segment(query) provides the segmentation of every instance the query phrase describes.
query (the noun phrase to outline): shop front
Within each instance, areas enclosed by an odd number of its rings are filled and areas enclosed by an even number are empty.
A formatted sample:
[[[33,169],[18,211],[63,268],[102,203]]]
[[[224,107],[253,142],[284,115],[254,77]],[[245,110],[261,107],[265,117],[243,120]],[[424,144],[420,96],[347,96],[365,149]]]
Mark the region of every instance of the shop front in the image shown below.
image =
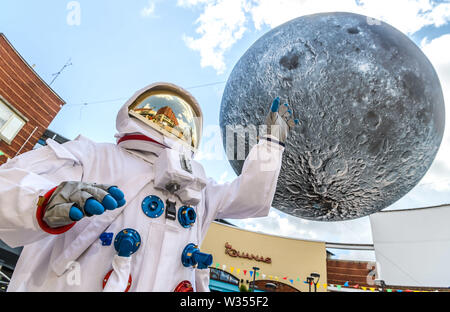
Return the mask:
[[[201,248],[203,252],[212,253],[214,261],[211,268],[211,278],[210,287],[211,291],[232,292],[242,291],[291,292],[326,291],[327,275],[327,254],[325,242],[308,241],[259,233],[245,230],[225,224],[214,222],[211,226]]]

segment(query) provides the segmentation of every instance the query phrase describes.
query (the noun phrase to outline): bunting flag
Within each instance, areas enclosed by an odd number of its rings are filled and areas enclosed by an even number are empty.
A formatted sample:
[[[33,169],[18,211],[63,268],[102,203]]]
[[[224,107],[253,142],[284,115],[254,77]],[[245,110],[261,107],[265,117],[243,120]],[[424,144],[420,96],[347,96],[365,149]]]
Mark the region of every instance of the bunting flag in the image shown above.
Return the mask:
[[[342,285],[338,285],[330,284],[322,283],[324,284],[317,283],[317,288],[323,287],[324,291],[325,290],[330,287],[335,287],[339,290],[342,290],[342,287],[350,287],[356,289],[361,289],[364,291],[369,291],[374,292],[376,291],[383,292],[383,289],[373,287],[361,286],[358,284],[351,286],[349,281],[347,281]],[[256,277],[262,276],[263,280],[267,277],[272,280],[280,281],[278,276],[267,275],[261,272],[256,272],[252,270],[244,270],[235,267],[229,266],[230,273],[236,272],[236,274],[240,274],[241,270],[245,275],[249,272],[252,278],[254,273]],[[302,281],[299,276],[298,278],[287,276],[281,277],[282,281],[283,280],[289,281],[293,286],[295,282],[307,284],[309,283],[306,281]],[[412,292],[416,293],[421,292],[429,292],[431,291],[416,290],[412,290],[408,289],[404,290],[396,290],[391,288],[386,290],[386,292],[396,292],[400,293],[405,292],[411,293]],[[222,269],[225,271],[227,267],[226,263],[222,265]],[[221,265],[217,262],[214,266],[218,269]],[[314,285],[311,282],[310,285]],[[435,292],[439,292],[437,289]]]

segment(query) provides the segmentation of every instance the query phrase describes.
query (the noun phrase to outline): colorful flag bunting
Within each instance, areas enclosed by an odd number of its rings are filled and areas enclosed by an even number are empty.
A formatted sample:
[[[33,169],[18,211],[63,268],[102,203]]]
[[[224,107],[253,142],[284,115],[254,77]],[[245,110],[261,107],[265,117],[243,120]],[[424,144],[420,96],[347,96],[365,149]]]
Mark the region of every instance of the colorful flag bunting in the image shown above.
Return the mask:
[[[324,289],[328,289],[328,286],[333,287],[337,287],[340,291],[344,287],[351,287],[357,289],[361,289],[365,291],[369,290],[373,292],[377,290],[381,292],[384,290],[380,288],[372,288],[361,286],[358,284],[351,286],[349,285],[349,281],[345,281],[344,285],[336,285],[323,283],[322,285]],[[416,292],[414,293],[423,292],[428,292],[430,291],[409,290],[411,289],[402,290],[386,289],[387,292]],[[253,270],[248,270],[252,278],[254,273],[257,278],[261,275],[264,280],[267,276],[267,275],[259,272],[251,271]],[[296,280],[286,276],[281,278],[284,280],[288,280],[292,285],[295,282],[293,281],[302,282],[298,276]],[[240,274],[241,270],[242,269],[229,266],[230,273],[233,273],[236,269],[236,274]],[[280,278],[277,276],[268,275],[268,279],[275,279],[277,282]],[[222,268],[225,271],[228,265],[224,264],[223,263]],[[220,263],[216,263],[215,267],[218,268],[220,267]],[[247,270],[243,270],[242,270],[245,276],[247,274]],[[307,281],[303,281],[304,285],[309,283]],[[317,285],[318,289],[322,284],[318,283]],[[0,149],[0,157],[2,152]],[[309,284],[313,286],[313,283]],[[436,292],[440,292],[437,289]]]

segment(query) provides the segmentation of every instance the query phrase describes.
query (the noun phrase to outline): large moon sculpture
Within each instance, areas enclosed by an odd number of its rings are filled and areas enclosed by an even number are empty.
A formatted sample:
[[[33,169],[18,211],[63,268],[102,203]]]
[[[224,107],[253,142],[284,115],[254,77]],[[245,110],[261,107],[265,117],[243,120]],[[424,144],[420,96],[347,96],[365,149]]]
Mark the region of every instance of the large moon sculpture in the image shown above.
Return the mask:
[[[250,47],[233,69],[226,86],[221,104],[220,121],[224,143],[231,164],[237,174],[241,172],[245,157],[256,140],[250,139],[253,131],[239,131],[239,126],[250,128],[264,124],[272,100],[278,96],[292,106],[300,123],[288,139],[273,206],[286,213],[306,219],[321,221],[337,221],[354,219],[369,215],[387,207],[401,198],[415,186],[426,173],[433,161],[441,143],[445,125],[445,111],[443,94],[438,77],[431,63],[419,48],[405,35],[388,24],[360,15],[348,13],[326,13],[300,17],[271,30]],[[238,149],[240,138],[246,142],[246,150]]]

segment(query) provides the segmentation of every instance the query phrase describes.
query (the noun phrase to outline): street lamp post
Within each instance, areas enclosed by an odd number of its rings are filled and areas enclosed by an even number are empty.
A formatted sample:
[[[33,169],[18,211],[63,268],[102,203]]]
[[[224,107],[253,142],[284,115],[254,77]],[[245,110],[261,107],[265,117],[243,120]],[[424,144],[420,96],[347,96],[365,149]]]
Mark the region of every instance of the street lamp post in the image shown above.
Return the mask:
[[[311,277],[307,277],[307,282],[309,286],[309,292],[311,292],[311,286],[313,282],[314,279]]]
[[[253,267],[254,272],[253,277],[253,282],[251,291],[254,292],[255,286],[256,272],[261,269],[257,267]]]
[[[320,279],[320,274],[318,273],[311,273],[310,278],[312,283],[313,281],[314,285],[314,292],[317,292],[317,285]]]

